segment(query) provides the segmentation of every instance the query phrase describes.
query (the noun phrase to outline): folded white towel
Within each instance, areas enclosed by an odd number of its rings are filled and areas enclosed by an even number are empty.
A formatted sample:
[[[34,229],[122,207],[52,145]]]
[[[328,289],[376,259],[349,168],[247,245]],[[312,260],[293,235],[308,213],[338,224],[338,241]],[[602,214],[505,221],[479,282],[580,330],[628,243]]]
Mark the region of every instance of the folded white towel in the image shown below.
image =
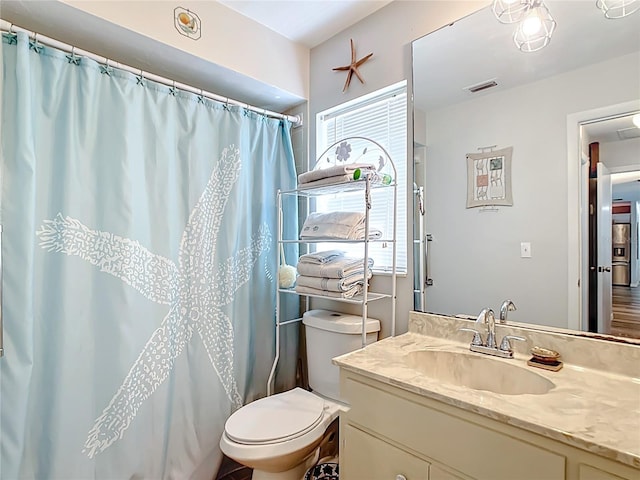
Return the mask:
[[[300,256],[298,262],[301,263],[320,264],[324,264],[335,260],[339,258],[344,256],[345,252],[341,250],[327,250],[325,251],[319,251],[307,254]]]
[[[370,227],[368,236],[369,240],[373,240],[382,238],[382,232],[381,230],[374,227]],[[364,236],[364,231],[362,234],[363,238]]]
[[[345,174],[341,175],[332,176],[309,182],[298,184],[298,189],[307,189],[327,185],[339,184],[354,181],[353,174]],[[379,175],[376,171],[370,170],[363,170],[358,180],[363,180],[367,176],[372,184],[386,183],[390,183],[391,177],[387,175]]]
[[[328,177],[298,185],[299,189],[305,189],[320,186],[332,184],[337,184],[352,181],[352,176],[346,175],[341,175]]]
[[[320,213],[316,212],[309,214],[303,225],[300,235],[302,239],[307,238],[355,239],[358,239],[358,235],[364,226],[365,214],[358,212],[340,212]]]
[[[364,275],[362,271],[359,271],[342,278],[335,279],[335,278],[318,277],[299,275],[297,278],[297,285],[312,288],[329,291],[340,292],[348,291],[354,286],[359,284],[364,285]],[[372,275],[372,273],[369,269],[369,279]]]
[[[361,293],[362,291],[362,285],[358,284],[359,285],[355,285],[347,291],[341,292],[337,292],[306,287],[300,285],[296,285],[295,289],[297,293],[309,295],[313,295],[329,297],[334,298],[351,298]]]
[[[300,239],[332,239],[363,240],[365,236],[365,214],[358,212],[343,212],[320,213],[317,212],[309,214],[303,225],[300,235]],[[371,227],[369,230],[369,239],[376,239],[381,238],[382,233],[379,229]]]
[[[321,265],[302,262],[298,262],[297,268],[299,275],[330,278],[344,278],[358,273],[362,275],[364,271],[364,258],[342,257],[338,259]],[[373,265],[373,259],[369,258],[368,264],[370,270]]]
[[[304,222],[300,235],[301,240],[316,239],[349,240],[364,240],[365,232],[365,222],[364,213],[352,212],[333,212],[329,213],[311,213]],[[374,227],[369,227],[369,240],[376,240],[382,237],[382,231]]]
[[[352,164],[336,165],[325,168],[318,169],[302,173],[298,176],[298,184],[302,184],[330,177],[347,175],[351,178],[353,177],[353,173],[358,169],[362,171],[374,171],[377,169],[373,165],[365,163],[350,163]]]

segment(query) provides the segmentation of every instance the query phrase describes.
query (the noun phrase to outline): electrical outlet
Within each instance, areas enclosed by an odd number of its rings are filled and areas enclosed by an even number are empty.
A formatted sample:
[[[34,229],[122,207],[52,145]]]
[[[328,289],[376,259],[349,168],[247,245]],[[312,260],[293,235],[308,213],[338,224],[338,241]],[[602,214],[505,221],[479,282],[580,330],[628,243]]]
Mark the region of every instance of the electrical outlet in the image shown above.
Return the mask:
[[[531,258],[531,243],[529,242],[521,242],[521,258]]]

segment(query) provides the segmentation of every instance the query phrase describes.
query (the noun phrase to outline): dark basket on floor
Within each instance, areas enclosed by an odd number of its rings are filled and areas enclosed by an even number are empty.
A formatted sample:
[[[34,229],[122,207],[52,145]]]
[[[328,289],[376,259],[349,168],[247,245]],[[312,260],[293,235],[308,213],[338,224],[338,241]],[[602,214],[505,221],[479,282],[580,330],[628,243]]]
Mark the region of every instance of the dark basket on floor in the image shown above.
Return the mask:
[[[338,463],[320,463],[313,467],[308,470],[303,480],[339,480],[339,467]]]

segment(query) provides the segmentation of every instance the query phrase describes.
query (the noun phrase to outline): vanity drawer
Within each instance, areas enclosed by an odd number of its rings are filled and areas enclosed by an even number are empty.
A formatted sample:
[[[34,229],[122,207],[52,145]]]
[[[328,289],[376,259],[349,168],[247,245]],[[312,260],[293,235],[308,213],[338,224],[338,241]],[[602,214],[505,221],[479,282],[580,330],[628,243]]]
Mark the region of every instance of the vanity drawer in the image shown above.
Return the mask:
[[[340,464],[340,478],[346,480],[394,480],[398,478],[403,478],[407,480],[425,480],[429,478],[429,463],[422,459],[410,453],[396,447],[378,438],[347,424],[345,431],[340,435],[344,435],[344,448]]]
[[[589,465],[581,464],[579,466],[579,480],[624,480],[624,478],[602,470]],[[636,478],[640,478],[640,472],[639,472]]]
[[[363,426],[451,468],[477,479],[497,480],[501,479],[536,480],[565,478],[565,457],[497,431],[491,428],[447,412],[455,408],[444,405],[439,409],[439,402],[404,392],[401,397],[390,393],[390,387],[381,384],[379,388],[361,382],[346,375],[342,382],[343,396],[352,407],[347,414],[349,423]]]

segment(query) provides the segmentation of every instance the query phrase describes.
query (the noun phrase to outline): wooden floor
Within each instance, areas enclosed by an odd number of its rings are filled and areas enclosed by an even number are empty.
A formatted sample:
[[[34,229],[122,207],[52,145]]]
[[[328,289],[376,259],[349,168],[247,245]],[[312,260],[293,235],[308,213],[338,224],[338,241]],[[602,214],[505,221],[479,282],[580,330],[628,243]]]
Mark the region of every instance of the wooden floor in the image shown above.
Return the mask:
[[[621,336],[635,338],[640,338],[640,287],[613,286],[613,309],[612,334],[617,336]]]
[[[253,471],[249,468],[244,466],[225,456],[223,456],[223,460],[215,480],[251,480]]]

